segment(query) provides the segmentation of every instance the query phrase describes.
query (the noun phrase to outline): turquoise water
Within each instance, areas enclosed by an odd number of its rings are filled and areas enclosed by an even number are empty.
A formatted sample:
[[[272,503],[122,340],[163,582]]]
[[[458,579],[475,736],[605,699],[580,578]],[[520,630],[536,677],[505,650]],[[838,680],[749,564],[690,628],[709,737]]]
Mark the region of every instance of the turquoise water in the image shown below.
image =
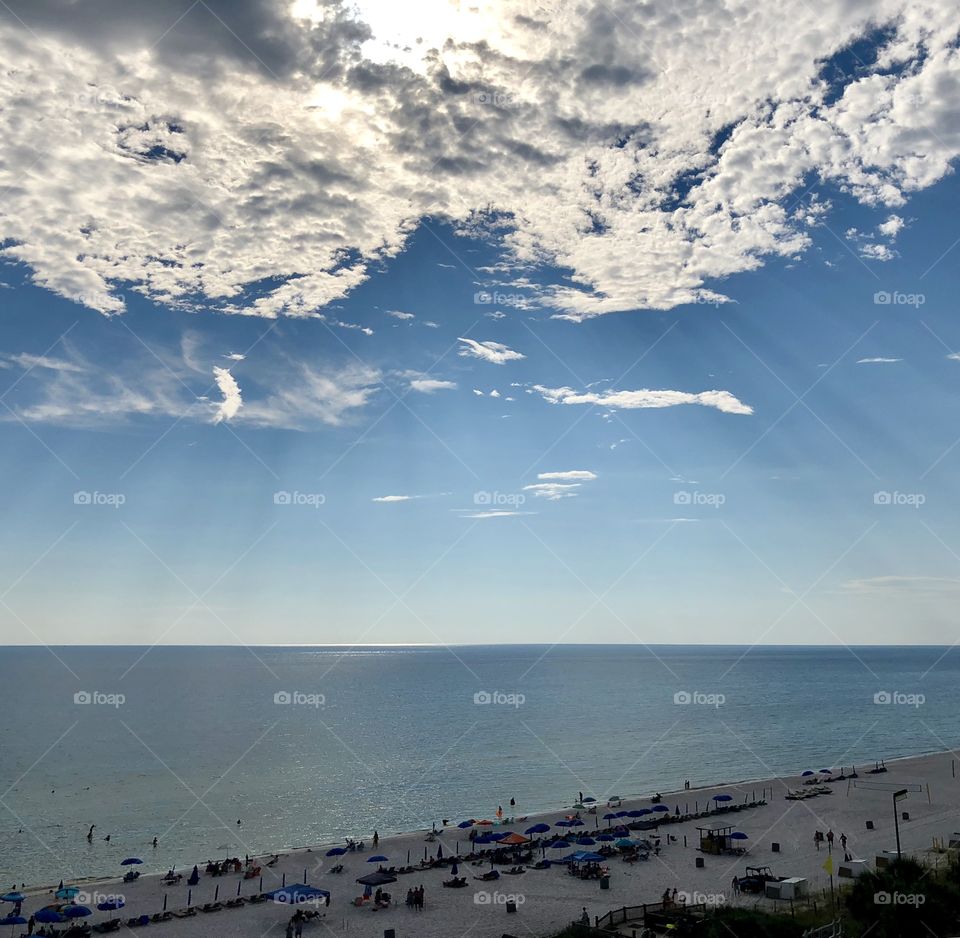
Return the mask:
[[[676,789],[688,778],[695,784],[756,778],[944,749],[960,744],[960,715],[956,702],[960,652],[939,648],[784,648],[591,646],[452,648],[153,648],[7,648],[0,651],[0,684],[5,717],[0,736],[0,883],[32,883],[116,873],[124,856],[139,856],[149,871],[226,854],[244,854],[427,826],[435,820],[487,816],[514,797],[518,814],[569,805],[580,791],[600,798]],[[74,703],[80,692],[99,695],[92,703]],[[887,692],[894,702],[874,703],[875,694]],[[85,840],[89,824],[97,824],[92,843]],[[274,702],[277,694],[290,693],[291,703]]]

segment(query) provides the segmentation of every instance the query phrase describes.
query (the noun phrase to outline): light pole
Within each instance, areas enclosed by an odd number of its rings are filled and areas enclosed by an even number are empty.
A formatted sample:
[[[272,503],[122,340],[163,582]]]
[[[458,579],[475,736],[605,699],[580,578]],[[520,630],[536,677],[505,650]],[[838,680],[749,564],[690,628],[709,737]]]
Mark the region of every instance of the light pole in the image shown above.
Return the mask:
[[[897,856],[898,860],[901,859],[901,847],[899,831],[899,824],[897,806],[898,802],[905,798],[908,793],[908,789],[901,789],[893,793],[893,799],[894,817],[896,837]]]

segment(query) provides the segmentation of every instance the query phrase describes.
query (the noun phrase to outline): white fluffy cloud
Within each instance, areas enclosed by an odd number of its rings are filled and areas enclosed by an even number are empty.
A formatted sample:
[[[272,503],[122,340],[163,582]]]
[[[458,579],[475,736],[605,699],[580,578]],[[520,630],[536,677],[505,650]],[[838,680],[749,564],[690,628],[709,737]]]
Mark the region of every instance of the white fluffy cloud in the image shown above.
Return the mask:
[[[549,500],[554,501],[569,497],[574,497],[578,494],[576,490],[579,489],[582,483],[577,482],[571,483],[553,483],[548,482],[527,485],[523,487],[525,491],[529,491],[533,493],[535,497],[541,497]]]
[[[688,404],[693,404],[715,408],[725,413],[746,415],[753,414],[753,408],[739,400],[728,391],[716,390],[693,393],[674,390],[658,390],[644,389],[628,391],[578,392],[568,387],[551,388],[535,384],[532,389],[550,403],[571,405],[580,404],[600,405],[612,409],[630,409],[663,408]]]
[[[236,416],[242,406],[242,397],[238,383],[228,369],[215,366],[213,372],[216,384],[223,396],[223,400],[219,405],[213,419],[216,424],[224,420],[230,420]]]
[[[457,340],[463,344],[458,353],[461,357],[472,357],[495,364],[501,365],[509,361],[525,359],[525,355],[512,349],[505,345],[494,341],[478,341],[462,337]]]
[[[857,360],[856,364],[882,364],[897,363],[903,360],[899,358],[881,357],[869,357]]]
[[[422,393],[429,394],[441,390],[452,390],[457,388],[457,383],[453,381],[429,378],[425,377],[417,377],[410,380],[410,386],[411,390]]]
[[[408,17],[390,16],[384,3],[273,4],[260,0],[209,1],[186,10],[173,0],[138,5],[135,14],[117,0],[83,4],[10,0],[16,14],[0,20],[0,186],[5,194],[0,229],[4,257],[29,265],[36,283],[103,313],[119,313],[133,290],[164,304],[262,316],[312,316],[362,283],[401,251],[421,218],[439,218],[500,241],[507,266],[557,265],[565,277],[514,282],[521,295],[573,320],[636,308],[665,308],[701,300],[722,302],[721,279],[806,250],[818,210],[793,198],[819,182],[888,212],[945,175],[960,151],[960,69],[955,5],[947,0],[875,0],[862,4],[809,4],[806,0],[707,7],[681,17],[670,0],[564,3],[560,0],[483,0],[460,7],[429,0]],[[878,37],[879,51],[839,80],[830,57],[867,35]]]
[[[555,471],[539,473],[537,479],[544,481],[559,481],[563,482],[572,481],[592,481],[597,479],[597,474],[588,470],[571,470],[567,471]]]

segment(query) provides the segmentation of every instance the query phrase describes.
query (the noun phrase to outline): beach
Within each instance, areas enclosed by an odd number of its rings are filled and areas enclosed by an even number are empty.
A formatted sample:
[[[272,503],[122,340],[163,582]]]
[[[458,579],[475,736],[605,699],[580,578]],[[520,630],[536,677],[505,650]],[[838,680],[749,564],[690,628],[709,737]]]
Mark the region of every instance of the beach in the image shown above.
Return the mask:
[[[173,912],[214,902],[244,897],[247,901],[237,907],[179,917],[148,926],[174,938],[197,938],[212,931],[256,938],[272,930],[281,934],[294,909],[272,901],[250,903],[252,895],[263,892],[305,882],[330,894],[329,906],[322,897],[301,906],[319,914],[304,925],[305,933],[340,932],[366,938],[394,929],[398,935],[439,936],[469,933],[476,938],[500,938],[504,933],[550,935],[581,916],[584,908],[592,921],[619,907],[658,902],[665,891],[678,890],[678,900],[711,904],[754,904],[773,909],[778,900],[734,893],[733,876],[743,877],[746,867],[770,867],[776,877],[805,877],[811,894],[829,889],[828,856],[842,867],[841,835],[846,837],[846,852],[872,869],[877,855],[896,850],[893,793],[906,787],[908,794],[895,808],[909,817],[898,822],[902,853],[930,860],[935,839],[947,844],[960,822],[960,784],[957,761],[951,752],[886,761],[886,772],[871,773],[874,764],[856,766],[857,779],[847,777],[817,785],[818,775],[794,776],[662,793],[658,808],[649,794],[609,805],[609,798],[547,814],[509,817],[481,827],[477,831],[520,833],[537,824],[551,824],[548,840],[565,833],[571,841],[625,822],[642,822],[721,807],[728,809],[705,818],[659,824],[658,830],[630,831],[632,840],[660,838],[659,851],[651,850],[649,859],[628,863],[616,855],[602,862],[609,870],[609,888],[601,888],[600,880],[571,877],[564,864],[508,876],[500,865],[501,878],[487,883],[476,878],[492,868],[489,862],[460,861],[458,874],[467,880],[466,888],[443,888],[442,881],[452,878],[449,866],[406,873],[385,887],[395,901],[386,909],[352,903],[365,889],[355,880],[382,867],[413,865],[442,848],[444,857],[470,853],[469,830],[456,827],[465,819],[453,818],[436,835],[424,830],[380,837],[376,849],[368,837],[364,849],[330,857],[327,852],[344,844],[317,845],[280,854],[272,866],[260,858],[261,874],[248,880],[241,874],[206,875],[201,864],[199,884],[188,887],[189,866],[176,869],[184,878],[171,886],[155,875],[144,875],[130,883],[108,878],[74,883],[92,907],[106,896],[122,895],[125,906],[120,912],[97,911],[83,921],[92,925],[120,916],[123,920],[168,909]],[[745,854],[713,856],[700,851],[697,828],[722,824],[742,832]],[[25,889],[24,916],[54,901],[53,887]],[[422,913],[405,906],[406,890],[422,885],[426,896]],[[600,848],[605,842],[545,851],[548,859]],[[815,788],[831,792],[790,801],[787,794]],[[642,817],[603,820],[605,814],[643,810]],[[834,833],[833,846],[815,841],[814,831]],[[583,825],[567,828],[556,824],[578,815]],[[384,862],[367,862],[375,854],[389,858]],[[730,806],[766,802],[732,811]]]

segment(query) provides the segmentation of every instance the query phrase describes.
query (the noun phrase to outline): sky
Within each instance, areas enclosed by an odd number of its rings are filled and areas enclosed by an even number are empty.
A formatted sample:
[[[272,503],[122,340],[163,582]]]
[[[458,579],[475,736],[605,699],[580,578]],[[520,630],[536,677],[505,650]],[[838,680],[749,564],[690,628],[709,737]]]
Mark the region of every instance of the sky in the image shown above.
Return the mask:
[[[953,644],[960,585],[960,529],[954,484],[960,453],[960,325],[956,322],[960,128],[960,58],[956,12],[948,2],[835,4],[543,3],[342,2],[6,0],[0,15],[0,341],[0,644],[546,643]]]

